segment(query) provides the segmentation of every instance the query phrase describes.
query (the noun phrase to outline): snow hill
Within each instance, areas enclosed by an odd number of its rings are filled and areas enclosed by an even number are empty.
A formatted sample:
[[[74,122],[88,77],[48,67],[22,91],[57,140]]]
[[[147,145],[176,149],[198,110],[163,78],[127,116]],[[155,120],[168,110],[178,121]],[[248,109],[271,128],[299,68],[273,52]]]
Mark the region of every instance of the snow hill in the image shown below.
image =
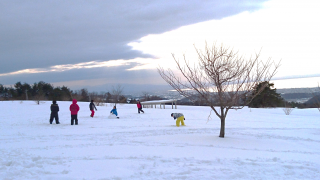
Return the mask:
[[[20,180],[33,179],[64,180],[87,179],[188,179],[260,179],[291,179],[320,179],[320,112],[316,109],[296,109],[289,115],[285,115],[281,108],[271,109],[254,109],[230,110],[226,120],[226,138],[219,138],[220,121],[212,112],[209,122],[210,107],[180,106],[176,109],[144,109],[146,114],[138,114],[136,105],[128,104],[117,106],[120,119],[107,119],[112,106],[99,106],[94,118],[90,118],[89,103],[79,101],[80,111],[78,115],[79,125],[70,126],[70,117],[69,106],[72,102],[58,102],[60,109],[59,115],[61,124],[49,124],[50,108],[51,101],[43,102],[39,105],[32,101],[0,101],[0,107],[1,111],[0,116],[0,179],[15,179]],[[175,127],[175,121],[169,116],[173,112],[185,113],[186,127]]]

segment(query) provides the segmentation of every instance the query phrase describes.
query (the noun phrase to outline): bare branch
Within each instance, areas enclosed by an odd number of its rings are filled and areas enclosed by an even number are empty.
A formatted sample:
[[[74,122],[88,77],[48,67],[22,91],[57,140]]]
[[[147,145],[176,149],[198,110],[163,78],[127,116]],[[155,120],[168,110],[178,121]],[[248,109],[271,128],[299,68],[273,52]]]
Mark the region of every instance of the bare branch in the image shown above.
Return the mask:
[[[197,97],[203,99],[212,109],[221,120],[222,126],[220,133],[220,137],[224,137],[224,121],[229,109],[239,109],[246,105],[263,90],[267,86],[264,86],[257,91],[253,91],[256,86],[261,82],[268,81],[277,73],[280,63],[273,62],[270,58],[264,62],[259,60],[260,52],[256,53],[254,57],[246,58],[240,55],[232,49],[214,44],[210,47],[206,44],[203,52],[195,47],[198,58],[198,64],[191,65],[184,54],[181,62],[172,53],[172,56],[181,75],[176,75],[171,69],[165,70],[161,67],[157,69],[162,78],[173,88],[182,95],[191,100]],[[252,98],[244,102],[244,99],[249,97]],[[219,112],[216,106],[220,108]]]
[[[122,94],[124,87],[123,89],[122,85],[118,85],[116,86],[112,86],[112,88],[111,93],[114,98],[115,98],[114,102],[114,106],[116,106],[120,99],[120,97]]]

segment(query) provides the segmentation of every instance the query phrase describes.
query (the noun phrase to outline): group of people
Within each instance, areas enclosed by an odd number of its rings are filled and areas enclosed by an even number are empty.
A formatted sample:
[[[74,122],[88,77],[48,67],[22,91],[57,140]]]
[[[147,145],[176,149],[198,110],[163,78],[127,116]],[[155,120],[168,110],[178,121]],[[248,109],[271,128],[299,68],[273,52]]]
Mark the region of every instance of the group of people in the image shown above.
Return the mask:
[[[71,113],[71,125],[78,125],[78,120],[77,115],[80,108],[78,104],[76,99],[73,99],[69,109]],[[56,101],[57,100],[53,100],[51,105],[50,108],[51,110],[50,119],[49,121],[51,125],[53,121],[54,118],[56,123],[56,124],[60,124],[58,115],[59,107]],[[181,113],[172,113],[171,115],[174,119],[178,119],[176,121],[176,126],[180,127],[180,122],[182,126],[185,126],[184,121],[185,119],[183,114]],[[94,117],[95,112],[94,110],[98,111],[95,105],[93,100],[92,99],[89,105],[89,108],[91,112],[91,113],[90,117]],[[116,107],[115,105],[112,110],[111,109],[110,114],[114,115],[119,119]],[[138,113],[140,114],[140,112],[144,113],[143,109],[142,111],[142,106],[139,100],[137,102]]]
[[[69,108],[69,109],[71,113],[71,125],[78,125],[78,120],[77,115],[80,108],[77,103],[77,100],[75,99],[73,99],[72,103]],[[50,108],[51,110],[50,119],[49,121],[51,125],[53,121],[53,119],[55,119],[56,124],[60,124],[59,119],[58,113],[59,109],[59,107],[55,100],[53,100],[51,105]],[[93,117],[92,115],[91,113],[91,117]],[[93,105],[93,100],[92,103]],[[93,113],[94,115],[94,112]]]

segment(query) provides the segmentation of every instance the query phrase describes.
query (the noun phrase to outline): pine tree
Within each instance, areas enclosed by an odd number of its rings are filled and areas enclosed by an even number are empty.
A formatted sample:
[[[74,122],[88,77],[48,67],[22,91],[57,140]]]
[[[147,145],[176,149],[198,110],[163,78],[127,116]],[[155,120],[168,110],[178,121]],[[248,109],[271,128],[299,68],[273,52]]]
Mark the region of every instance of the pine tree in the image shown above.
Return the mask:
[[[263,85],[267,84],[263,91],[257,96],[254,98],[252,100],[248,105],[249,107],[256,108],[272,107],[276,107],[283,106],[284,102],[284,101],[280,94],[276,92],[276,88],[272,89],[274,86],[274,84],[266,81],[260,83],[255,87],[254,91],[258,91]]]

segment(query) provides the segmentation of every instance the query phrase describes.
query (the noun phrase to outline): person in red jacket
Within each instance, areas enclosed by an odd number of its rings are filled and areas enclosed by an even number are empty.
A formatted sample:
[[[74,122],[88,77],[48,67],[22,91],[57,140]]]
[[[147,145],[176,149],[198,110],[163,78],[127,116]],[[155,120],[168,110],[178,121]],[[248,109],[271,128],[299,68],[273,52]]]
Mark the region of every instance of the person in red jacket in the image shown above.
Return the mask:
[[[72,125],[74,124],[74,120],[75,121],[75,125],[78,125],[78,121],[77,114],[80,109],[80,108],[77,103],[77,100],[75,99],[73,99],[73,103],[71,104],[69,110],[70,108],[71,114],[71,125]]]
[[[137,100],[138,113],[140,113],[140,111],[144,113],[143,109],[142,111],[142,106],[139,100]]]

